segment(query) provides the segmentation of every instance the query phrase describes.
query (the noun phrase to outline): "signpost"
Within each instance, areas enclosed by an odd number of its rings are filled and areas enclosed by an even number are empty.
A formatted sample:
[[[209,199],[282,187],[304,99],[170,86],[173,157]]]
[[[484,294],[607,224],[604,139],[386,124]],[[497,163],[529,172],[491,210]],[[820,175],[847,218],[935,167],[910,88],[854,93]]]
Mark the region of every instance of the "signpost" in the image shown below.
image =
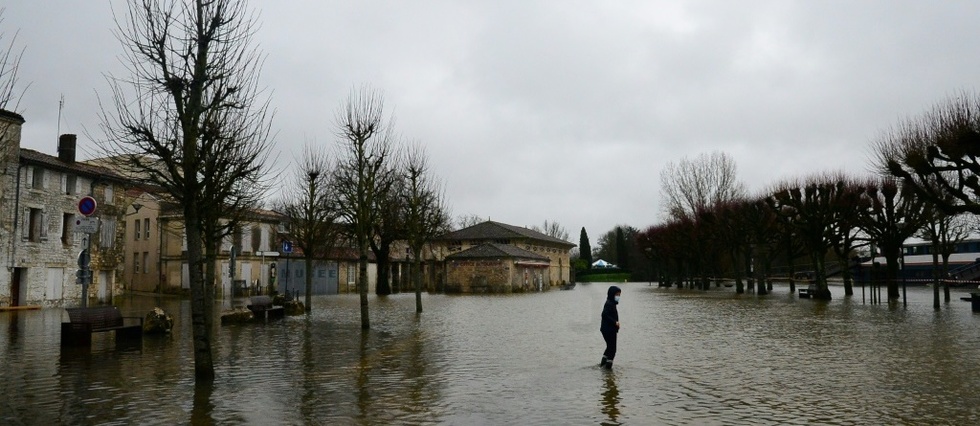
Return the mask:
[[[90,269],[91,256],[89,251],[91,238],[89,234],[84,237],[84,249],[78,254],[78,265],[79,269],[76,273],[76,283],[82,285],[82,294],[81,301],[82,307],[86,307],[88,298],[88,287],[92,280],[92,272]],[[85,217],[80,218],[76,218],[76,227],[75,232],[90,234],[94,233],[98,231],[99,219],[96,217],[89,217],[96,212],[97,202],[92,196],[85,196],[80,199],[77,206],[80,214]]]
[[[292,251],[292,245],[291,241],[285,240],[283,242],[282,252],[286,254],[285,278],[284,282],[286,297],[287,300],[290,300],[289,293],[289,288],[288,286],[289,282],[289,278],[291,271],[289,267],[289,255]]]

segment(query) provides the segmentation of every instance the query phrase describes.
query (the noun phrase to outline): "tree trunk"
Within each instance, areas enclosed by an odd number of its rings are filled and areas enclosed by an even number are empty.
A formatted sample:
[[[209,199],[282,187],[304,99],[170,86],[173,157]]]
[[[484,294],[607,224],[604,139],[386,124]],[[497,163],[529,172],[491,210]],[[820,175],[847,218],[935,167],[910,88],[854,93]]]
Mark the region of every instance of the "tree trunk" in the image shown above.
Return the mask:
[[[200,220],[191,208],[185,208],[186,228],[188,243],[187,250],[190,273],[192,302],[191,306],[195,377],[198,382],[205,381],[210,382],[215,378],[211,346],[211,334],[213,319],[211,315],[213,305],[212,301],[213,291],[209,297],[209,290],[211,286],[207,285],[203,268],[205,261],[201,246],[202,236],[200,225]]]
[[[422,313],[423,310],[422,305],[422,296],[421,292],[422,286],[422,272],[420,256],[420,251],[416,251],[413,255],[413,259],[411,275],[414,283],[416,304],[416,313]]]
[[[305,311],[307,314],[311,313],[311,305],[313,282],[312,284],[313,274],[313,256],[312,249],[310,253],[305,253],[305,282],[306,286],[305,297]]]
[[[843,281],[845,292],[845,296],[853,296],[853,285],[851,273],[850,268],[850,261],[845,257],[840,258],[841,268],[841,273]]]
[[[366,252],[366,248],[362,248],[360,257],[359,258],[359,270],[358,283],[360,299],[361,321],[362,330],[368,330],[370,327],[368,300],[368,279],[367,275],[368,258]]]
[[[886,252],[886,262],[887,298],[890,300],[900,298],[900,294],[898,282],[899,273],[898,260],[898,255],[894,251],[890,250]]]
[[[939,289],[940,285],[939,280],[941,271],[940,268],[939,256],[935,244],[932,251],[933,269],[933,294],[934,304],[933,302],[934,309],[939,310],[940,308],[940,296]]]

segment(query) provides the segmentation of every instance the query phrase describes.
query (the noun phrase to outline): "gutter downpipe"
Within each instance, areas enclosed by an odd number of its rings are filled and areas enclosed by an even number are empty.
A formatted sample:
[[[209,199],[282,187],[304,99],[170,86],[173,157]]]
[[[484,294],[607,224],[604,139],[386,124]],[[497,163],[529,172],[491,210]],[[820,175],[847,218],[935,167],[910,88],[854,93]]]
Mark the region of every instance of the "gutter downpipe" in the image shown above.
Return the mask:
[[[25,166],[19,162],[16,177],[17,180],[15,192],[14,217],[13,230],[11,236],[11,247],[10,264],[7,271],[11,273],[15,267],[16,257],[16,248],[17,246],[16,241],[19,230],[18,226],[20,221],[19,213],[20,209],[19,206],[21,187],[21,171]]]

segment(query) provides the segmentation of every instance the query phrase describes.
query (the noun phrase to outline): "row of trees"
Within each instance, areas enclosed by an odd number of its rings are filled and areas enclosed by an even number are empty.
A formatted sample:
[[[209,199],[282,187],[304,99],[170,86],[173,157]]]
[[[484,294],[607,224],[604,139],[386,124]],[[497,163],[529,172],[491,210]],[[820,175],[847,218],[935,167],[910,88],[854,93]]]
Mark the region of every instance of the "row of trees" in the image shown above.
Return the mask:
[[[192,300],[191,309],[196,379],[207,382],[214,379],[212,352],[215,267],[223,238],[241,227],[254,207],[260,206],[278,177],[267,168],[271,142],[269,102],[258,85],[262,56],[252,43],[257,26],[254,12],[241,0],[132,0],[117,20],[117,33],[123,48],[128,75],[108,77],[113,94],[100,111],[105,139],[98,144],[103,155],[116,159],[114,166],[161,192],[183,209]],[[421,312],[419,262],[424,244],[448,224],[448,214],[438,182],[431,176],[425,152],[418,143],[402,150],[384,113],[383,97],[376,91],[365,88],[352,91],[334,119],[339,143],[332,156],[326,147],[308,146],[278,207],[288,220],[293,240],[306,256],[306,308],[310,309],[312,259],[325,256],[340,238],[358,250],[362,329],[370,328],[367,300],[367,263],[370,249],[375,252],[382,275],[387,272],[388,251],[394,240],[407,240],[413,255],[417,308]],[[2,76],[16,64],[17,55],[7,55],[0,69]],[[379,278],[379,294],[390,291],[386,276]]]
[[[402,147],[393,135],[389,119],[385,118],[383,96],[378,92],[365,87],[352,92],[337,114],[336,123],[341,144],[334,161],[330,161],[330,147],[308,145],[294,175],[294,182],[284,190],[282,199],[277,203],[277,209],[285,216],[293,244],[303,251],[306,269],[306,310],[310,310],[313,260],[328,258],[337,246],[354,246],[358,252],[358,287],[360,292],[362,328],[370,328],[367,301],[367,271],[369,254],[374,253],[378,266],[377,294],[386,295],[392,292],[388,270],[392,246],[397,241],[407,242],[412,262],[412,281],[416,295],[416,311],[421,313],[421,261],[424,247],[436,236],[447,231],[450,220],[440,183],[432,176],[425,148],[417,142]]]
[[[790,291],[795,291],[794,277],[798,263],[803,261],[816,287],[816,297],[828,299],[827,271],[841,272],[847,296],[854,293],[850,271],[861,251],[884,257],[888,299],[900,298],[898,282],[902,245],[914,235],[931,242],[934,263],[935,307],[939,307],[939,277],[944,276],[955,245],[969,234],[971,218],[962,215],[980,212],[978,173],[980,169],[980,97],[964,94],[944,101],[921,116],[903,122],[874,143],[876,177],[855,177],[840,173],[826,173],[778,183],[759,195],[748,196],[736,177],[734,162],[725,153],[713,153],[669,165],[661,175],[667,220],[636,235],[637,249],[647,252],[661,283],[706,288],[712,277],[731,277],[739,293],[759,282],[758,291],[761,295],[770,290],[775,263],[790,281]]]

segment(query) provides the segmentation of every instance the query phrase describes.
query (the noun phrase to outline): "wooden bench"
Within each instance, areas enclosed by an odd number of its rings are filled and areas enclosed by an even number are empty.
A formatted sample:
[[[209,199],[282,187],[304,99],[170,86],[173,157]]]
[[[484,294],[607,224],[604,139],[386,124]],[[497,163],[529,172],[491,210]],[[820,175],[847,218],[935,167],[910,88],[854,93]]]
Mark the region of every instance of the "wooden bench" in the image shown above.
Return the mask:
[[[91,345],[91,333],[114,331],[117,343],[126,340],[142,340],[143,317],[123,317],[117,307],[109,306],[101,306],[103,307],[65,308],[69,315],[69,322],[61,324],[61,340],[62,346],[82,346]],[[127,319],[137,321],[131,321],[127,324]]]
[[[274,306],[271,297],[264,295],[259,296],[254,296],[250,298],[250,304],[246,307],[253,312],[256,320],[260,320],[284,318],[285,314],[285,309],[281,306]]]

